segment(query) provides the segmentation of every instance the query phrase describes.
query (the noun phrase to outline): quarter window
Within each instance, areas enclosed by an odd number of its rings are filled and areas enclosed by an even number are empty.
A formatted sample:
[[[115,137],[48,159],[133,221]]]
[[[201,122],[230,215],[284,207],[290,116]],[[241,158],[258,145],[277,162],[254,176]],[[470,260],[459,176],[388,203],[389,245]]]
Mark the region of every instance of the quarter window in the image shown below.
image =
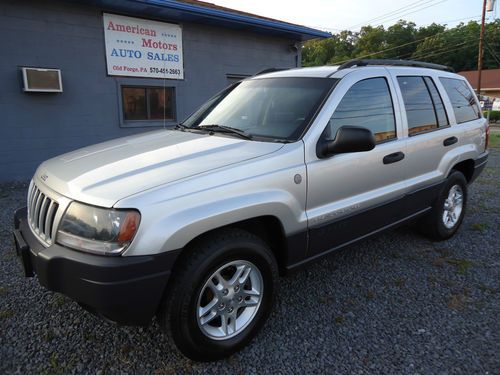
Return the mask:
[[[476,101],[474,94],[463,80],[448,78],[439,78],[444,87],[446,92],[448,95],[452,104],[457,123],[463,123],[477,119],[481,117],[481,113]]]
[[[425,82],[430,93],[434,106],[439,127],[441,127],[449,125],[448,118],[443,104],[442,99],[437,89],[433,80],[429,77],[424,77]]]
[[[415,76],[401,76],[397,78],[401,90],[406,111],[409,136],[435,129],[439,127],[438,117],[443,115],[443,106],[438,93],[434,100],[438,101],[436,107],[427,85],[423,77]],[[438,107],[441,113],[438,115]]]
[[[123,117],[125,121],[136,120],[174,120],[174,112],[173,105],[174,89],[171,87],[139,87],[135,86],[127,87],[123,86],[122,89],[123,111]]]
[[[396,130],[393,105],[392,100],[387,82],[385,78],[372,78],[360,81],[353,85],[347,92],[337,107],[329,122],[329,127],[330,133],[327,138],[334,139],[339,128],[343,126],[357,126],[364,127],[372,131],[377,142],[381,142],[396,138]]]

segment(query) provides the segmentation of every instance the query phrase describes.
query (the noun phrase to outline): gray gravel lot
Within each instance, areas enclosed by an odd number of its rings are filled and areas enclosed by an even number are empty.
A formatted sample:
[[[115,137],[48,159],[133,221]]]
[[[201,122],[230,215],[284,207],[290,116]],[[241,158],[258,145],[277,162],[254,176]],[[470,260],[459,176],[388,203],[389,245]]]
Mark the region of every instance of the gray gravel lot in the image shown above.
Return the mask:
[[[433,373],[500,374],[499,274],[500,252],[500,150],[495,150],[481,178],[470,188],[468,212],[459,233],[447,242],[433,243],[421,237],[408,227],[400,228],[339,252],[293,275],[281,279],[281,289],[275,309],[264,329],[249,347],[227,360],[207,364],[191,362],[179,355],[154,323],[148,328],[118,327],[92,316],[66,297],[46,291],[33,279],[23,278],[11,245],[12,211],[24,203],[27,184],[2,184],[0,188],[0,373],[44,373],[51,374],[74,373],[195,373],[272,374],[308,373],[377,374]]]

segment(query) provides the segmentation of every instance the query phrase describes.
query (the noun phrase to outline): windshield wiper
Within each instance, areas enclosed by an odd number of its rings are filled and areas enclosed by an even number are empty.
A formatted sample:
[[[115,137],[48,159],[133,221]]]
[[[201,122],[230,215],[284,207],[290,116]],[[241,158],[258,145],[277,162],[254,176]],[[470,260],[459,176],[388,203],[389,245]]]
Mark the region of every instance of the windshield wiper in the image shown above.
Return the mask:
[[[184,131],[189,128],[189,127],[181,123],[178,124],[173,128],[179,130]]]
[[[214,124],[209,124],[211,125],[206,125],[198,126],[197,129],[204,129],[208,130],[212,132],[216,132],[229,133],[237,135],[241,137],[242,138],[252,140],[253,136],[250,134],[242,130],[233,128],[226,126]]]

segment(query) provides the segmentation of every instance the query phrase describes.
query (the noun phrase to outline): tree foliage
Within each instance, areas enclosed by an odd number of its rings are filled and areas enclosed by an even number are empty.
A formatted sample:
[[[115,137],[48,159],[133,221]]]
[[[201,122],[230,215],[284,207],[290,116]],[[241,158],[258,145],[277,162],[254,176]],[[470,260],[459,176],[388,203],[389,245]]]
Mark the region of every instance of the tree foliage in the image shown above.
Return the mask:
[[[479,22],[460,23],[457,27],[449,28],[444,25],[434,23],[423,27],[418,27],[412,22],[401,20],[386,29],[382,26],[363,26],[359,32],[343,31],[337,34],[332,34],[330,38],[312,40],[305,43],[302,50],[302,66],[335,65],[352,59],[361,58],[411,59],[430,62],[451,66],[457,71],[477,69],[478,45],[479,40],[480,26]],[[500,68],[500,19],[486,24],[484,57],[483,68]]]

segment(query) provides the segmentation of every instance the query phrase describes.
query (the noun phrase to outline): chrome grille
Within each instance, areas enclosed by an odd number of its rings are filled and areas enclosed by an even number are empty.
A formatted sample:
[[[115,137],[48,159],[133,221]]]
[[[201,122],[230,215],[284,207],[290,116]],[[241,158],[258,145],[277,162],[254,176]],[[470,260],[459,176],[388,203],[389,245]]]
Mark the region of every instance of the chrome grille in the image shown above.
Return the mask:
[[[32,182],[28,195],[28,220],[31,227],[36,236],[44,243],[47,245],[52,245],[52,235],[54,220],[59,206],[57,202],[46,195]]]

